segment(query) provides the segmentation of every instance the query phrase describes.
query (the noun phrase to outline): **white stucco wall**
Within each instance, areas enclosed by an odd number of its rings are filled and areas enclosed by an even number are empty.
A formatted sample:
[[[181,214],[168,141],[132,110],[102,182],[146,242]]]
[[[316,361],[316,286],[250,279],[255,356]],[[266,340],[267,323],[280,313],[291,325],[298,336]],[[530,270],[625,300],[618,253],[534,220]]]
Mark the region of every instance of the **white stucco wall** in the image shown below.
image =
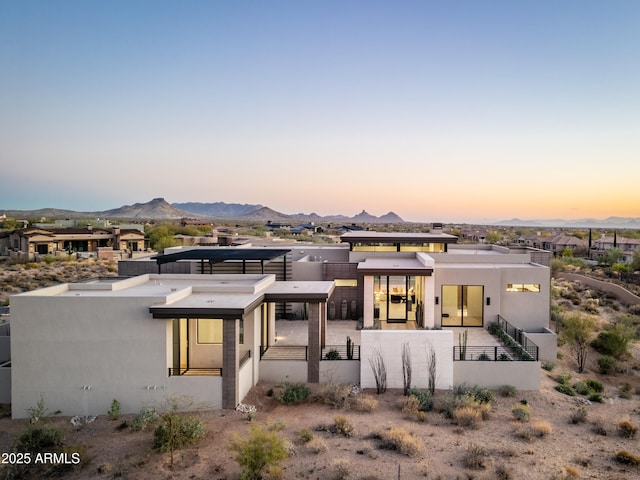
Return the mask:
[[[450,389],[453,385],[453,362],[452,358],[453,346],[453,332],[444,330],[361,330],[361,363],[360,367],[361,387],[366,388],[375,388],[376,384],[370,362],[376,350],[382,352],[387,372],[387,388],[403,388],[402,361],[402,345],[408,342],[411,351],[412,367],[412,386],[419,388],[428,388],[428,378],[426,368],[427,349],[429,342],[435,350],[437,361],[437,368],[436,389]]]
[[[142,406],[150,404],[162,405],[171,396],[189,397],[198,405],[213,408],[221,408],[221,377],[168,377],[170,362],[167,333],[169,320],[153,319],[148,310],[154,299],[149,297],[115,296],[17,296],[12,297],[12,398],[12,414],[14,418],[26,417],[28,408],[34,406],[42,395],[50,411],[60,410],[64,415],[94,415],[107,413],[114,397],[121,403],[122,413],[137,413]]]

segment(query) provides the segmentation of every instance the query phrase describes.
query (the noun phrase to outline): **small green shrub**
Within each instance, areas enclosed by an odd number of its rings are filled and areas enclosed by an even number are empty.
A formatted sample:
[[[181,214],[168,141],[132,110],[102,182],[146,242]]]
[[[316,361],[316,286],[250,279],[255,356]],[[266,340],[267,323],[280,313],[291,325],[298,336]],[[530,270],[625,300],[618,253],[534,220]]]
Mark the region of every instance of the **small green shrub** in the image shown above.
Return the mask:
[[[409,395],[414,397],[418,400],[419,404],[418,410],[423,411],[431,411],[433,407],[433,396],[429,390],[423,390],[414,388],[410,390]]]
[[[119,418],[121,411],[121,407],[120,403],[117,399],[113,399],[109,410],[107,413],[109,421],[110,420],[116,420]]]
[[[585,379],[584,382],[595,392],[601,393],[604,392],[604,386],[600,381],[592,379]]]
[[[596,392],[592,392],[588,397],[588,400],[595,403],[604,403],[604,400],[601,393]]]
[[[506,397],[513,397],[517,394],[517,390],[515,386],[509,385],[503,385],[499,388],[499,392],[501,396]]]
[[[618,395],[622,398],[627,399],[631,399],[633,396],[633,387],[627,382],[625,383],[619,387],[618,391]]]
[[[341,360],[342,358],[339,352],[335,349],[330,349],[325,355],[325,359],[328,360]]]
[[[581,395],[588,395],[594,391],[588,386],[588,385],[585,381],[580,381],[575,383],[573,387],[576,393],[580,394]]]
[[[283,389],[279,394],[278,399],[281,403],[289,405],[300,403],[304,401],[308,398],[310,394],[310,390],[305,384],[299,383],[285,383]]]
[[[597,337],[591,344],[595,350],[604,355],[608,355],[618,359],[625,357],[628,353],[630,343],[636,338],[636,329],[631,325],[625,322],[620,322],[599,333]]]
[[[307,443],[311,441],[313,439],[313,435],[311,431],[307,428],[303,428],[299,433],[299,437],[301,442],[303,443]]]
[[[618,368],[618,364],[616,359],[608,355],[604,355],[597,360],[598,366],[601,373],[607,375],[616,372]]]
[[[262,478],[264,473],[270,468],[278,467],[281,461],[287,458],[288,454],[284,441],[278,437],[277,432],[271,432],[253,423],[250,429],[248,439],[243,439],[236,434],[232,440],[229,447],[235,455],[234,459],[238,462],[242,470],[241,475],[242,480],[252,480]]]
[[[192,444],[204,437],[204,430],[202,422],[197,418],[187,415],[181,415],[175,412],[169,412],[162,416],[163,423],[157,426],[154,432],[154,441],[153,448],[159,451],[164,452],[171,451],[183,448],[188,445]]]
[[[557,375],[556,374],[555,380],[556,382],[562,385],[568,385],[570,380],[572,378],[570,373],[566,372],[563,372]]]
[[[549,361],[544,361],[542,364],[542,368],[547,371],[552,371],[555,367],[556,366],[555,362]]]
[[[131,425],[132,430],[136,431],[140,431],[146,429],[149,425],[154,423],[158,421],[160,417],[156,409],[152,407],[144,407],[140,412],[133,421]]]
[[[528,422],[531,414],[531,410],[529,406],[524,404],[515,404],[512,408],[512,414],[517,421],[524,422]]]
[[[573,388],[568,385],[565,384],[555,385],[555,389],[561,393],[562,393],[569,396],[575,396],[575,392],[574,392]]]
[[[62,446],[64,439],[64,435],[61,429],[57,427],[46,425],[41,426],[35,425],[30,427],[18,437],[14,443],[14,451],[21,452],[39,453],[46,449],[50,449]]]

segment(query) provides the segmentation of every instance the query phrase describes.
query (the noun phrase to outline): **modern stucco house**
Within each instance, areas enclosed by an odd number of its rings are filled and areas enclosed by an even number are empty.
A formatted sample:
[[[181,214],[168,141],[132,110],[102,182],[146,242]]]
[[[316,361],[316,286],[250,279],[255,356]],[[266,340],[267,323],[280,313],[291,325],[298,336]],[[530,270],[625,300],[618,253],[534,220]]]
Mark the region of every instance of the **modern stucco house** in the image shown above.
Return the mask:
[[[386,358],[389,388],[402,387],[401,348],[410,346],[416,366],[425,364],[426,348],[433,348],[438,358],[437,388],[448,388],[461,383],[480,383],[493,388],[508,383],[523,389],[539,388],[540,359],[555,359],[556,338],[549,328],[550,283],[549,252],[487,245],[456,245],[457,238],[437,230],[427,233],[383,233],[353,230],[342,235],[342,245],[300,245],[277,248],[254,246],[234,248],[177,248],[145,260],[120,262],[121,277],[46,288],[12,297],[12,413],[19,418],[44,394],[48,406],[68,414],[104,414],[113,398],[120,400],[124,412],[137,412],[143,405],[173,395],[188,395],[196,404],[233,409],[259,380],[358,383],[366,388],[375,386],[369,359],[380,352]],[[358,349],[342,351],[340,360],[327,360],[326,338],[334,319],[357,318]],[[280,356],[275,319],[305,318],[306,333],[296,356],[290,347]],[[487,333],[488,326],[496,321],[522,346],[517,350],[508,350]],[[426,369],[414,368],[415,386],[426,386]],[[471,330],[476,343],[463,346],[459,333]]]

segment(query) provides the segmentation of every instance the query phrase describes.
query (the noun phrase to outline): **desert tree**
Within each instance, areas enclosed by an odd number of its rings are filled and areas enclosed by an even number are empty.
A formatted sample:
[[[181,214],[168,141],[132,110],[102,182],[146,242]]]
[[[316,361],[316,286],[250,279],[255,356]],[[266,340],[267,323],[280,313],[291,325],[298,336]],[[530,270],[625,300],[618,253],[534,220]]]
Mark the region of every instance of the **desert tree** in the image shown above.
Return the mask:
[[[564,318],[561,334],[574,352],[578,366],[578,372],[582,374],[586,362],[590,339],[594,332],[595,328],[595,321],[593,317],[579,314],[574,314]]]
[[[369,363],[372,369],[374,377],[376,384],[377,393],[380,394],[386,392],[387,386],[387,374],[385,361],[383,355],[379,349],[375,348],[373,351],[373,355],[369,358]]]
[[[403,381],[403,387],[404,395],[408,395],[411,389],[412,376],[411,353],[409,343],[405,341],[402,346],[402,359]]]

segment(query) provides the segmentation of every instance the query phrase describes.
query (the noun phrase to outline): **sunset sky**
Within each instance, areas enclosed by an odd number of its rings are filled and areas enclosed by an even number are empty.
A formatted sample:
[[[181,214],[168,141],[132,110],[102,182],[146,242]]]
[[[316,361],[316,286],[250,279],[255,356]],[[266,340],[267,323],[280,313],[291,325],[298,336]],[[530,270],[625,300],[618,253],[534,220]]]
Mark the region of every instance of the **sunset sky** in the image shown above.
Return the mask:
[[[509,219],[640,217],[640,2],[636,0],[448,1],[160,1],[34,1],[0,1],[0,209],[60,208],[86,211],[110,209],[163,196],[169,202],[215,202],[263,204],[283,213],[355,214],[364,209],[377,216],[393,211],[408,221],[481,222]]]

